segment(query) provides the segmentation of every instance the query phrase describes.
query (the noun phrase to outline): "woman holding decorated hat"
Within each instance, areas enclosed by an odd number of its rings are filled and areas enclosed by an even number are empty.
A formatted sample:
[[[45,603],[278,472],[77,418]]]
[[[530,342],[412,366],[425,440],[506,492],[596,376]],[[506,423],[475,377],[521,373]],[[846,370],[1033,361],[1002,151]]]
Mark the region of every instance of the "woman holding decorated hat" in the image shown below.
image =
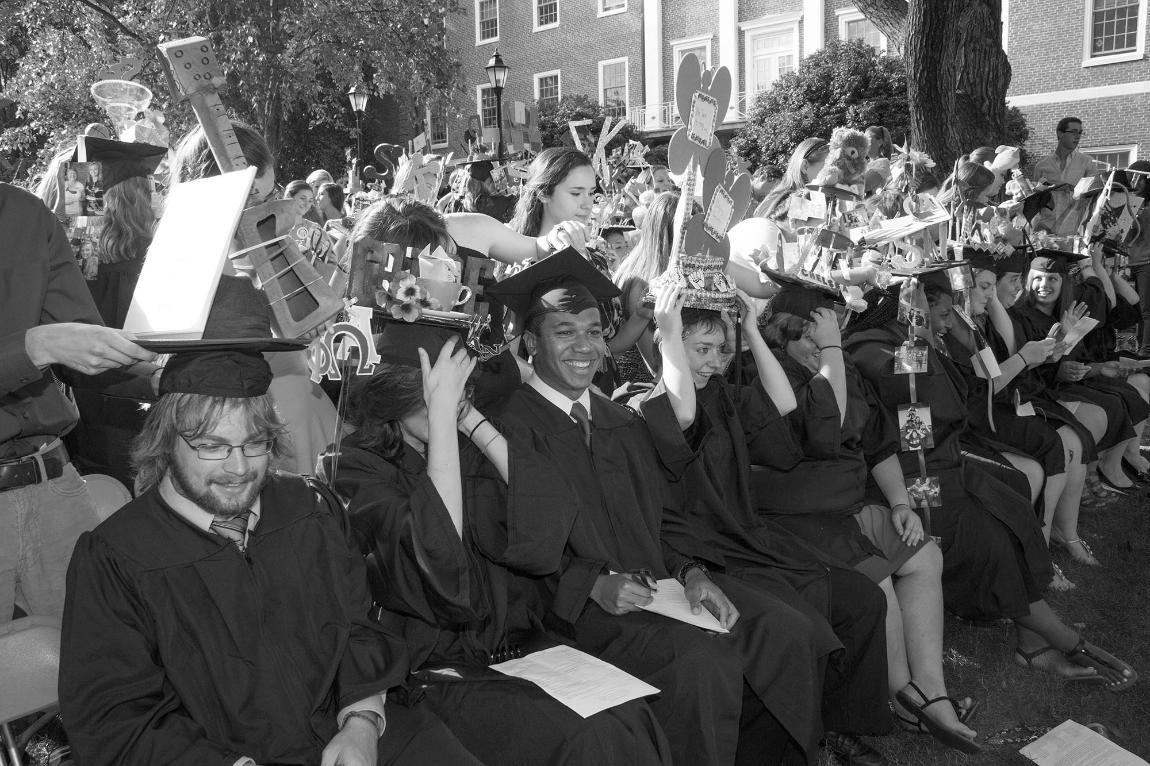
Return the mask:
[[[851,323],[843,345],[889,415],[911,401],[928,403],[932,421],[934,447],[898,453],[906,477],[924,474],[938,483],[938,497],[929,509],[930,534],[940,539],[943,556],[942,586],[946,608],[963,618],[989,620],[1006,618],[1014,620],[1017,635],[1016,664],[1049,672],[1071,682],[1100,684],[1111,691],[1122,691],[1137,681],[1137,673],[1127,664],[1090,643],[1061,620],[1041,596],[1052,574],[1049,552],[1034,517],[1029,499],[964,457],[961,438],[969,426],[969,391],[950,363],[930,345],[915,346],[924,349],[927,370],[913,374],[915,390],[912,399],[911,375],[895,373],[895,357],[908,340],[908,325],[899,319],[901,287],[871,291],[868,308]],[[926,313],[916,299],[909,308],[911,314]],[[915,321],[925,332],[924,315]]]
[[[787,417],[796,451],[788,461],[758,467],[755,484],[758,512],[820,550],[826,558],[850,565],[879,585],[885,595],[889,693],[897,714],[907,729],[929,732],[946,745],[970,753],[981,750],[974,740],[976,732],[967,725],[975,709],[970,700],[955,701],[948,697],[942,665],[943,559],[937,544],[924,534],[922,522],[911,508],[899,456],[899,428],[850,359],[844,354],[834,306],[843,302],[836,290],[786,277],[782,290],[773,300],[764,335],[797,406]]]

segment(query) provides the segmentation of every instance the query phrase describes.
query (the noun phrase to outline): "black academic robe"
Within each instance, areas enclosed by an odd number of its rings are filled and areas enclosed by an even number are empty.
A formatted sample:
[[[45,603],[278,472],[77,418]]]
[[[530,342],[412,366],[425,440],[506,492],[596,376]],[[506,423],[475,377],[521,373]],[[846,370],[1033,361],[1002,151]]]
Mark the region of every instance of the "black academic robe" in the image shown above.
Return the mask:
[[[261,494],[261,519],[250,535],[246,555],[228,540],[194,527],[168,507],[154,487],[79,539],[69,567],[61,646],[60,693],[62,715],[78,764],[230,766],[243,754],[262,764],[317,764],[323,747],[336,734],[338,710],[401,683],[407,672],[407,654],[401,638],[372,621],[362,558],[350,544],[343,524],[299,477],[272,476]]]
[[[1110,385],[1097,379],[1084,380],[1076,383],[1061,382],[1056,379],[1059,363],[1049,363],[1038,368],[1038,373],[1043,379],[1044,383],[1059,400],[1085,402],[1100,406],[1106,413],[1107,431],[1096,443],[1098,451],[1104,451],[1134,437],[1129,407],[1120,393],[1109,389]],[[1016,329],[1021,331],[1018,344],[1045,338],[1058,320],[1022,299],[1017,302],[1010,308],[1011,316],[1016,322]],[[1078,294],[1087,299],[1087,305],[1098,302],[1093,299],[1102,288],[1093,289],[1091,282],[1098,283],[1094,277],[1083,283],[1087,290]],[[1065,358],[1076,361],[1087,362],[1084,349],[1081,343]],[[1136,408],[1145,407],[1135,390],[1127,386],[1136,402],[1130,402]]]
[[[796,691],[776,682],[775,676],[789,661],[807,669],[805,688],[813,688],[817,674],[813,626],[801,614],[764,593],[717,572],[711,576],[740,611],[741,618],[729,635],[712,635],[688,625],[643,611],[612,617],[589,598],[600,574],[646,569],[660,580],[674,575],[689,559],[660,539],[664,513],[675,501],[644,423],[635,413],[600,396],[591,396],[591,447],[586,447],[578,424],[525,383],[503,402],[495,417],[532,435],[537,448],[563,466],[562,478],[576,515],[559,573],[543,582],[551,600],[548,624],[586,649],[655,685],[664,692],[650,702],[668,736],[676,762],[705,764],[733,762],[739,742],[744,677],[758,703],[766,708],[804,752],[800,760],[810,762],[817,753],[818,720],[806,706],[792,706]],[[789,633],[771,630],[770,615],[788,612]]]
[[[662,536],[673,548],[720,571],[761,588],[803,613],[815,628],[816,651],[829,667],[823,692],[823,723],[833,731],[877,733],[889,730],[886,651],[884,625],[886,606],[883,592],[863,575],[840,563],[824,559],[812,546],[773,520],[756,514],[754,495],[757,473],[752,474],[751,464],[771,464],[787,460],[800,448],[779,412],[758,383],[735,387],[714,376],[705,388],[697,391],[696,422],[684,433],[661,382],[638,405],[660,454],[668,480],[682,495],[682,502],[665,513]],[[770,488],[776,494],[790,493],[792,484]]]
[[[425,705],[443,720],[464,746],[485,764],[670,764],[669,745],[646,703],[633,701],[584,719],[530,683],[501,674],[486,667],[514,647],[543,648],[556,642],[538,640],[543,607],[535,579],[558,571],[571,521],[539,510],[553,506],[561,483],[550,480],[555,470],[515,438],[508,438],[510,486],[505,485],[470,441],[460,445],[464,486],[464,532],[462,540],[428,474],[425,460],[409,448],[392,458],[354,444],[354,435],[341,451],[334,486],[348,504],[348,512],[368,565],[373,597],[382,610],[381,621],[402,633],[412,656],[413,674],[402,697],[409,706]]]
[[[1029,500],[977,462],[965,458],[961,438],[967,427],[969,401],[960,377],[932,348],[928,350],[928,372],[916,375],[916,401],[929,402],[935,446],[923,452],[927,475],[940,478],[942,507],[930,509],[931,534],[940,538],[944,561],[942,580],[945,605],[955,614],[972,619],[1011,618],[1028,614],[1030,604],[1042,598],[1042,590],[1052,576],[1050,556]],[[879,403],[892,417],[900,404],[910,403],[909,376],[894,373],[894,350],[907,338],[904,326],[895,323],[849,335],[843,342],[860,374],[870,383]],[[918,452],[899,452],[904,477],[917,477],[920,472]]]
[[[141,257],[118,263],[101,263],[98,268],[96,278],[87,282],[88,288],[106,326],[117,328],[123,328],[127,313],[145,260]]]

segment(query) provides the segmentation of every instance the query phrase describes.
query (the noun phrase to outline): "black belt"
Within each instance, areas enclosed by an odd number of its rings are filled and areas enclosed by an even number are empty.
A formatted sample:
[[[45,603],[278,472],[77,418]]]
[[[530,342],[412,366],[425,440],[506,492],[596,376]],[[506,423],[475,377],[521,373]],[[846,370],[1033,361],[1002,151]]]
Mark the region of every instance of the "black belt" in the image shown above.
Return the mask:
[[[46,452],[0,462],[0,492],[44,482],[61,476],[64,468],[69,462],[67,452],[62,443]]]

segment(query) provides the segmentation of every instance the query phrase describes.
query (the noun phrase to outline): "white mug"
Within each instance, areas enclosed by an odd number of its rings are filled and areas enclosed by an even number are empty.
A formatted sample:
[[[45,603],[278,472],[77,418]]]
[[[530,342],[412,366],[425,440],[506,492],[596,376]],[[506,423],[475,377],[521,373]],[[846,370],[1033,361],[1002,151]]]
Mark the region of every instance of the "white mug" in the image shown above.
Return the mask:
[[[429,296],[439,302],[443,310],[450,310],[469,301],[473,293],[470,287],[452,282],[419,277],[417,281],[417,285],[427,291]]]

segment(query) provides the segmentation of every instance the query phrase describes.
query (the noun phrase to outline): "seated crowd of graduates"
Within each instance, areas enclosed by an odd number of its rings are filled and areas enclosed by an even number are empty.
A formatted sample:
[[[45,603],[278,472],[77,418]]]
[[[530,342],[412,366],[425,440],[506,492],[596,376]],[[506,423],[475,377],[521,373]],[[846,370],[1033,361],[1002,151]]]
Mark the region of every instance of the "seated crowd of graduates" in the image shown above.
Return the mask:
[[[878,260],[843,267],[840,285],[799,276],[781,254],[801,236],[791,200],[805,197],[829,150],[825,141],[803,141],[778,186],[730,234],[730,256],[697,281],[676,270],[678,191],[652,189],[639,226],[588,227],[600,182],[590,158],[575,148],[546,149],[532,161],[508,225],[478,212],[443,213],[401,194],[387,196],[345,221],[339,185],[320,185],[324,208],[347,244],[330,260],[346,272],[354,244],[364,239],[500,262],[501,278],[483,289],[494,315],[495,346],[479,346],[466,326],[381,319],[373,327],[381,361],[370,376],[351,377],[333,400],[309,378],[304,351],[219,352],[227,374],[197,371],[196,354],[176,354],[160,376],[160,397],[134,447],[137,493],[163,498],[166,465],[154,455],[165,417],[193,451],[229,444],[225,460],[318,475],[338,497],[337,510],[366,565],[366,586],[333,604],[265,602],[260,609],[285,611],[278,622],[231,621],[215,635],[187,623],[217,608],[211,588],[184,578],[204,563],[188,552],[178,569],[147,554],[119,556],[116,516],[80,541],[70,574],[61,683],[62,712],[81,763],[176,763],[172,748],[205,739],[231,744],[209,752],[220,763],[318,763],[314,744],[287,736],[286,710],[309,700],[250,699],[228,685],[245,671],[244,639],[226,632],[249,624],[281,652],[271,668],[282,694],[319,693],[307,715],[334,708],[327,694],[306,650],[282,648],[353,611],[353,646],[376,641],[389,651],[356,660],[386,695],[386,737],[414,737],[431,719],[445,734],[422,745],[425,763],[546,764],[811,764],[823,743],[849,763],[885,763],[862,739],[902,727],[965,753],[978,753],[977,701],[948,688],[943,669],[943,614],[1015,623],[1017,672],[1040,672],[1117,693],[1137,682],[1136,670],[1074,629],[1046,603],[1046,589],[1074,587],[1051,562],[1051,542],[1081,565],[1100,566],[1078,529],[1079,508],[1147,487],[1147,464],[1138,447],[1149,411],[1150,378],[1118,363],[1115,333],[1137,315],[1138,298],[1100,243],[1080,254],[1038,234],[1041,215],[1018,246],[983,247],[972,239],[954,246],[962,263],[913,264],[894,275]],[[561,643],[579,648],[655,686],[660,693],[582,718],[534,686],[489,669],[497,661]],[[645,610],[662,580],[681,582],[692,608],[709,610],[728,632],[710,632]],[[176,184],[218,173],[201,130],[181,142],[171,176]],[[273,157],[257,134],[237,125],[241,146],[258,173],[253,202],[273,193]],[[215,303],[258,307],[258,292],[228,267]],[[971,159],[941,191],[971,203],[987,189]],[[281,487],[269,478],[257,487],[260,531]],[[124,639],[137,623],[160,625],[161,643]],[[1100,323],[1071,349],[1062,338],[1085,316]],[[297,533],[300,557],[331,555],[332,549]],[[306,213],[315,189],[295,182],[287,190]],[[215,668],[184,657],[209,650],[226,656]],[[1119,178],[1132,195],[1145,193],[1145,174]],[[176,601],[158,614],[149,600],[158,592]],[[222,424],[246,443],[215,441]],[[165,681],[145,678],[144,668],[168,667]],[[313,224],[297,238],[323,248]],[[318,586],[296,593],[322,600]]]

